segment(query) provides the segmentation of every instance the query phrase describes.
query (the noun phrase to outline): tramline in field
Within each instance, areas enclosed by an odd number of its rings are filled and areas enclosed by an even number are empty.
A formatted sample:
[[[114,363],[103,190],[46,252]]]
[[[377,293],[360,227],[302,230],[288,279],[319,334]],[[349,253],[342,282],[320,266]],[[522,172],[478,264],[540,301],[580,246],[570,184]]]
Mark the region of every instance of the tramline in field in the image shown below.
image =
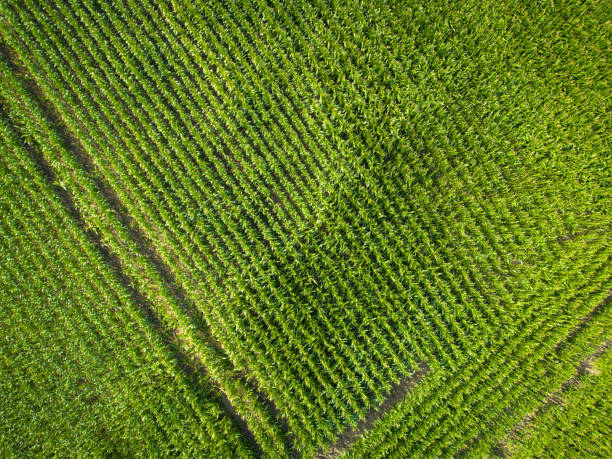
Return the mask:
[[[58,2],[7,1],[0,4],[0,97],[1,147],[0,322],[7,331],[2,342],[0,451],[7,455],[169,455],[217,457],[414,457],[560,454],[604,455],[612,449],[607,402],[611,275],[611,183],[607,6],[604,2],[460,2],[240,1],[69,0]],[[600,370],[580,374],[580,362],[596,351]],[[567,406],[551,407],[551,397],[567,397]]]

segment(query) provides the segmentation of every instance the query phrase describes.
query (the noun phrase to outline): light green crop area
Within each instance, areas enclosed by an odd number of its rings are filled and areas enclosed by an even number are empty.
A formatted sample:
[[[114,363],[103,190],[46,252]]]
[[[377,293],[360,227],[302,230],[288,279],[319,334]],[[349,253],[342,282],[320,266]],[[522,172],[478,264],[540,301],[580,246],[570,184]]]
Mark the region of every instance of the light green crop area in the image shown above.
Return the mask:
[[[1,456],[385,457],[606,455],[611,449],[609,353],[612,279],[611,7],[604,1],[350,1],[6,0],[0,3],[0,442]],[[585,358],[593,359],[601,375],[575,374]],[[560,392],[568,403],[549,403]]]
[[[612,386],[611,352],[608,347],[602,356],[589,362],[576,377],[565,383],[568,387],[557,393],[541,411],[536,413],[532,421],[521,427],[520,431],[508,438],[507,443],[508,450],[517,457],[609,457],[612,453],[612,446],[608,438],[612,424],[612,398],[609,391]]]

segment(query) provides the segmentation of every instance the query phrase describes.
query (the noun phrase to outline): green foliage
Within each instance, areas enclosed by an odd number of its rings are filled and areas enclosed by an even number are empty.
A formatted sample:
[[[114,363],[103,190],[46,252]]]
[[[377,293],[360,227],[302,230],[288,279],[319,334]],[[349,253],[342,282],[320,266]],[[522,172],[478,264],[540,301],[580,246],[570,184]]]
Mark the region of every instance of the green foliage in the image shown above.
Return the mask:
[[[610,307],[604,299],[612,287],[610,125],[605,2],[422,2],[233,0],[229,1],[81,0],[46,2],[10,0],[0,3],[0,92],[2,131],[1,323],[9,332],[2,343],[0,448],[9,453],[236,456],[315,456],[387,398],[391,388],[425,364],[431,371],[345,453],[355,457],[410,457],[490,454],[501,437],[569,378],[578,361],[609,336]],[[547,442],[556,434],[562,446],[571,444],[573,404],[565,424],[553,416],[541,428]],[[605,382],[586,389],[596,402]]]
[[[248,455],[248,450],[234,425],[225,417],[210,387],[203,384],[195,391],[156,331],[146,319],[130,292],[104,260],[101,252],[91,241],[32,159],[31,153],[4,115],[0,120],[2,136],[2,182],[0,198],[4,218],[0,229],[2,238],[2,272],[1,321],[7,333],[2,341],[2,434],[0,446],[6,454],[27,455],[53,454],[70,455],[76,450],[96,454],[178,454],[189,456],[196,454],[230,454],[238,450]]]
[[[612,443],[609,438],[612,401],[610,396],[611,378],[611,353],[609,348],[603,356],[589,362],[588,367],[581,370],[568,389],[559,393],[554,401],[541,413],[508,440],[507,448],[515,457],[597,457],[608,457],[612,452]]]

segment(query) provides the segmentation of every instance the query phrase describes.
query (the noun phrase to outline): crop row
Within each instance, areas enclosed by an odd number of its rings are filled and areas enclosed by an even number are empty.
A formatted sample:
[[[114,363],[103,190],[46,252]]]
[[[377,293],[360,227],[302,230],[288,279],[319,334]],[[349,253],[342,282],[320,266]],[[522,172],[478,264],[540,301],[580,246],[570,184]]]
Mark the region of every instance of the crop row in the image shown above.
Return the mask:
[[[28,0],[1,5],[1,34],[92,163],[92,171],[80,165],[41,108],[16,77],[3,80],[5,95],[17,92],[24,105],[14,109],[80,210],[169,328],[185,330],[187,351],[198,354],[267,454],[286,454],[286,444],[270,415],[238,374],[243,372],[275,403],[303,454],[312,455],[384,397],[393,383],[425,361],[434,371],[415,393],[357,445],[354,453],[448,454],[470,441],[495,419],[505,426],[512,418],[503,414],[521,399],[520,411],[537,402],[537,393],[555,385],[562,369],[548,353],[598,300],[609,283],[609,248],[599,230],[611,221],[599,199],[608,199],[600,188],[585,193],[581,174],[600,176],[591,159],[602,137],[581,128],[585,117],[563,117],[567,132],[556,127],[556,113],[582,95],[552,98],[550,88],[562,85],[561,75],[533,72],[526,63],[538,62],[537,49],[522,42],[525,30],[553,35],[564,14],[542,15],[537,22],[512,24],[508,41],[490,40],[492,31],[509,24],[488,4],[481,25],[468,5],[456,16],[440,3],[353,7],[352,2],[187,2],[177,5],[148,1],[38,3]],[[186,295],[179,301],[97,185],[97,179],[115,192],[122,208]],[[585,112],[597,118],[599,99],[584,103]],[[560,244],[559,236],[584,232],[588,235]],[[219,342],[223,353],[200,335],[203,329]],[[583,145],[574,155],[565,148],[571,142]],[[532,135],[533,125],[541,125],[543,134]],[[570,57],[575,50],[572,46],[560,49]],[[525,101],[525,87],[535,97]],[[539,376],[521,382],[529,372]]]
[[[2,297],[17,343],[12,352],[24,352],[28,376],[34,382],[38,395],[29,391],[27,379],[16,377],[23,384],[21,396],[42,400],[40,393],[56,394],[66,405],[52,408],[56,412],[70,412],[73,401],[57,390],[63,384],[74,384],[78,377],[91,382],[109,408],[117,396],[120,403],[114,416],[125,418],[121,428],[128,426],[132,430],[121,433],[126,439],[141,434],[142,444],[134,443],[134,447],[152,452],[178,450],[217,453],[239,450],[248,455],[249,451],[235,425],[227,417],[220,421],[221,405],[210,394],[204,399],[190,388],[185,376],[126,288],[117,278],[97,247],[90,240],[45,178],[8,118],[4,114],[0,117],[2,133],[2,204],[3,208],[2,239],[4,285],[10,286]],[[53,377],[53,371],[61,373]]]
[[[123,170],[120,168],[118,168],[118,170]],[[180,251],[179,253],[181,253]],[[167,215],[167,214],[166,213],[166,215]],[[168,220],[169,220],[169,219],[168,218]],[[183,252],[184,252],[184,251],[183,250]]]
[[[549,245],[548,250],[543,251],[539,251],[538,256],[541,256],[542,253],[548,256],[543,260],[550,265],[554,265],[556,262],[556,258],[562,253],[568,249],[572,249],[573,253],[581,257],[585,257],[586,261],[586,268],[595,269],[597,265],[595,261],[591,258],[589,256],[585,250],[585,245],[591,244],[591,241],[586,241],[578,247],[560,247],[555,243],[550,243],[551,239],[549,235],[544,234],[543,240],[544,244]],[[600,269],[598,273],[599,277],[604,280],[610,274],[605,269],[607,261],[607,253],[605,245],[600,253],[604,257],[598,259],[603,259],[605,262]],[[425,448],[431,447],[431,442],[430,444],[428,439],[427,442],[421,441],[416,442],[416,445]],[[605,282],[603,286],[596,284],[597,288],[596,292],[606,291],[606,286]],[[546,279],[545,277],[545,282],[551,285],[559,285],[552,282],[553,277],[548,277],[548,273]],[[533,297],[528,297],[526,301],[522,301],[523,304],[530,304],[529,300],[530,301],[534,301],[537,296],[533,295]],[[600,296],[595,295],[590,304],[593,306],[593,301],[599,301]],[[452,135],[452,131],[445,127],[445,133]],[[400,422],[396,419],[390,422],[391,426],[395,422]],[[533,275],[528,278],[532,283],[534,279]],[[438,396],[437,392],[431,396],[435,398],[434,401]],[[568,306],[563,303],[556,307],[562,306],[564,308]],[[485,407],[490,406],[487,400],[484,404]],[[534,292],[537,287],[532,286],[528,291],[533,289]],[[402,453],[405,454],[410,454],[409,450],[407,450]],[[477,208],[477,204],[470,207]],[[427,449],[428,452],[436,450]],[[521,237],[521,233],[517,233],[518,236]],[[491,347],[494,351],[497,347]],[[519,292],[522,290],[525,291],[524,286]],[[523,235],[522,237],[523,241],[525,239]],[[467,402],[466,407],[470,405]],[[536,270],[533,274],[537,274]],[[496,329],[496,333],[500,330]],[[383,428],[380,432],[384,432]],[[435,440],[436,437],[431,437]],[[477,139],[479,137],[473,136]],[[519,324],[523,323],[522,320]],[[459,424],[455,424],[455,428],[456,426]],[[517,197],[512,197],[515,199]],[[584,222],[579,222],[582,224]],[[404,436],[406,433],[404,431]],[[490,402],[493,403],[493,400]],[[478,432],[478,429],[475,430]],[[535,168],[531,170],[535,170]],[[548,238],[548,242],[546,241]],[[557,247],[555,250],[555,246]],[[589,264],[594,263],[591,265]]]
[[[366,347],[362,344],[357,344],[354,346],[344,346],[339,349],[343,352],[348,353],[349,358],[352,358],[356,365],[352,365],[358,368],[362,368],[361,373],[367,382],[369,380],[369,389],[373,391],[376,396],[380,399],[381,393],[378,388],[381,383],[388,386],[389,378],[393,378],[393,374],[387,365],[386,374],[381,374],[379,369],[371,363],[371,359],[366,355]],[[155,176],[159,177],[157,182],[153,180],[153,183],[159,191],[160,190],[164,189],[164,184],[163,179],[170,183],[173,190],[187,190],[194,185],[185,179],[178,183],[174,179],[169,173],[161,177],[159,172],[151,168],[151,165],[146,163],[144,153],[141,162],[143,170],[147,177],[154,179]],[[160,213],[163,218],[163,222],[159,221],[160,225],[164,224],[177,226],[182,229],[186,229],[185,224],[179,218],[182,217],[181,208],[177,206],[170,209],[164,213],[160,209]],[[341,286],[342,290],[337,290],[333,285],[330,289],[332,295],[336,298],[335,303],[342,304],[342,297],[345,295],[349,295],[353,294],[353,289],[349,286],[349,282],[351,283],[355,282],[351,278],[347,281],[341,277],[337,280],[342,283]],[[221,242],[216,244],[215,247],[223,248],[223,247],[228,246],[232,249],[232,243],[235,244],[235,242],[224,237],[223,238],[224,233],[228,231],[228,228],[231,228],[231,222],[225,221],[219,223],[220,230],[218,230],[216,236],[220,238]],[[352,308],[344,308],[345,311],[350,319],[352,319],[353,324],[348,324],[343,326],[339,325],[344,328],[346,335],[350,336],[351,327],[355,327],[354,323],[358,323],[359,319],[368,316],[362,313],[362,317],[358,317],[352,312]],[[112,100],[110,91],[105,93],[113,103],[114,108],[128,120],[130,119],[130,114],[124,106],[129,104],[125,103],[121,104],[120,100]],[[342,342],[344,338],[343,336],[338,336],[337,325],[330,323],[328,319],[323,315],[322,315],[320,320],[324,323],[327,329],[326,331],[336,336],[336,342]],[[122,139],[130,139],[130,136],[138,136],[138,127],[135,123],[129,132],[122,131],[124,125],[121,124],[115,125]],[[329,268],[333,261],[329,257],[325,259],[326,254],[324,252],[320,252],[320,258],[324,259],[325,264],[321,266],[316,266],[315,269],[319,272],[325,273]],[[138,151],[143,145],[146,145],[146,138],[138,138],[138,143],[129,143],[125,146],[131,150]],[[205,252],[206,256],[210,254],[210,260],[215,260],[215,254],[210,253],[207,245],[201,242],[193,252],[197,253],[199,251]],[[320,335],[320,330],[318,325],[311,325],[309,330],[305,331],[307,340],[312,342],[312,336],[316,333]],[[383,346],[387,350],[387,354],[394,355],[392,344],[386,344],[388,339],[383,336],[376,339],[381,341]],[[249,249],[249,245],[241,238],[242,234],[239,232],[234,231],[233,233],[240,244],[240,248],[245,250],[245,251]],[[302,339],[296,337],[294,345],[298,348],[298,351],[307,358],[308,354],[302,344]],[[336,430],[339,430],[346,421],[350,419],[351,413],[349,412],[342,417],[336,421]],[[376,343],[371,343],[368,334],[362,331],[360,336],[363,338],[370,348],[377,349]],[[360,387],[360,382],[352,374],[351,369],[345,367],[344,371],[354,382],[355,387]],[[146,107],[145,103],[152,103],[146,99],[145,100],[144,95],[142,99],[132,102],[130,106]],[[398,308],[402,316],[398,317],[396,323],[401,325],[406,322],[406,314],[403,308]],[[225,263],[214,266],[217,271],[221,271],[223,266],[231,266],[233,260],[226,258],[224,261],[222,258],[221,262],[226,261]],[[330,392],[333,398],[333,391],[331,382],[326,384],[326,375],[316,378],[330,388]],[[410,339],[410,336],[420,336],[422,333],[406,330],[404,339]],[[369,398],[365,392],[362,392],[360,401],[359,402],[366,406],[369,402]],[[321,357],[320,361],[325,362],[325,354],[321,352],[320,346],[313,346],[315,351]],[[283,334],[292,335],[292,330],[281,322],[280,325],[283,331]],[[365,277],[374,292],[378,292],[375,282],[371,278]],[[335,403],[338,409],[344,409],[345,405],[344,400],[336,399]],[[138,181],[138,185],[145,189],[147,182],[145,177],[140,173],[142,178]],[[337,347],[327,343],[326,348],[331,353],[337,353]],[[256,222],[256,229],[263,233],[266,228],[263,223]],[[73,37],[78,35],[75,33],[68,33],[64,34],[66,41],[74,40]],[[147,198],[152,201],[155,199],[155,194],[153,190],[147,190],[148,194]],[[351,354],[354,354],[351,349],[359,349],[362,357],[352,357]],[[266,287],[273,291],[279,289],[268,280]],[[111,132],[106,133],[102,132],[105,136],[107,141],[112,141],[114,137]],[[255,301],[251,300],[249,301],[266,304],[267,302],[265,298],[261,302],[261,296],[253,298]],[[190,198],[186,191],[180,192],[184,202]],[[104,129],[104,120],[96,121],[98,129]],[[388,324],[379,315],[378,323],[386,324],[388,331],[391,331]],[[282,408],[283,404],[283,398],[272,397]],[[293,379],[291,373],[283,375],[286,376],[283,380],[291,382]],[[123,171],[128,167],[122,167],[123,163],[113,168],[117,171]],[[387,268],[382,272],[387,276],[393,276],[393,272]],[[116,115],[108,110],[105,114],[109,120]],[[434,333],[430,331],[428,334],[433,341],[437,343],[437,339]],[[122,87],[117,84],[113,85],[113,89],[117,90],[117,94],[123,94],[119,91]],[[292,312],[292,308],[288,306],[284,308],[281,306],[279,311],[285,311]],[[197,196],[198,189],[193,188],[190,190],[193,200],[193,196]],[[200,177],[202,169],[201,169],[192,174],[196,179]],[[243,287],[244,296],[248,299],[250,298],[249,291]],[[312,362],[310,364],[310,369],[317,372],[316,363]],[[95,99],[91,103],[97,103],[104,112],[104,107],[103,103],[99,102]],[[358,293],[364,297],[368,295],[367,290],[363,289]],[[312,295],[309,299],[307,296],[306,300],[316,304],[316,299]],[[273,329],[270,325],[270,322],[266,322],[264,317],[263,322],[266,328]],[[354,400],[352,403],[354,409],[357,410],[361,407]],[[284,284],[281,271],[277,284]],[[396,281],[396,290],[399,291],[404,287]],[[263,379],[265,383],[266,373],[262,371],[259,379]],[[350,402],[352,391],[346,391],[345,393]],[[57,44],[58,50],[61,50],[63,44],[58,39]],[[96,92],[92,90],[88,94],[83,92],[84,96],[82,97],[86,97],[92,94],[96,94]],[[264,348],[274,353],[273,346],[269,345]],[[248,186],[248,182],[244,181],[241,184],[244,190]],[[320,426],[325,426],[326,422],[318,422],[316,427],[321,428]],[[267,270],[261,270],[263,275],[271,277]],[[436,320],[440,330],[444,330],[439,319]],[[65,54],[67,60],[70,56],[70,50],[66,49]],[[282,358],[279,355],[274,363],[278,363],[282,362]],[[353,303],[358,303],[360,298],[358,297],[353,297]],[[335,358],[331,362],[342,361],[341,356]],[[185,106],[189,106],[189,99],[183,99]],[[203,193],[205,189],[209,189],[202,185],[200,188],[200,193]],[[412,289],[414,292],[418,292],[418,287],[413,284]],[[385,359],[380,358],[383,368],[384,368],[386,364]],[[90,126],[93,127],[91,124],[87,126],[90,133],[95,132]],[[232,256],[236,256],[237,251],[234,247],[234,250],[230,252]],[[304,412],[312,412],[312,409],[308,410],[304,409],[300,416],[304,416]],[[187,260],[185,264],[187,266],[192,266],[191,260]],[[376,333],[379,328],[377,325],[376,327],[372,327],[373,332]],[[133,164],[134,175],[138,174],[138,168],[137,170]],[[143,114],[139,114],[138,119],[146,119]],[[231,180],[227,174],[225,177],[227,182],[231,183]],[[183,252],[185,251],[185,247],[191,247],[186,244],[182,244]],[[378,379],[374,380],[368,375],[371,373]],[[180,154],[182,150],[176,148],[176,155]],[[427,301],[425,299],[421,299],[422,304],[427,305]],[[226,333],[226,335],[230,341],[232,337],[230,333]],[[393,344],[396,346],[404,346],[402,342]],[[112,50],[109,50],[106,55],[108,56],[112,56]],[[44,62],[44,57],[40,56],[39,62]],[[163,163],[160,163],[159,170],[163,170]],[[384,293],[376,293],[384,299]],[[262,331],[261,334],[265,340],[266,333]],[[319,405],[324,406],[325,402],[320,400]],[[379,262],[384,270],[384,265],[381,259]],[[123,92],[126,93],[126,100],[129,95],[124,88]],[[149,150],[149,155],[155,159],[151,152],[153,150]],[[98,84],[102,85],[103,81],[101,77]],[[225,184],[220,184],[218,189],[223,190],[222,186]],[[215,180],[215,177],[211,175],[210,181]],[[362,213],[362,217],[369,218],[366,214]],[[340,235],[346,234],[348,232],[345,228],[344,233],[340,233]],[[272,245],[276,241],[272,240],[268,242]],[[219,258],[223,257],[223,254],[216,254]],[[255,255],[251,255],[251,260],[255,260]],[[32,34],[40,33],[33,29]],[[246,233],[249,234],[248,228],[244,228]],[[176,237],[176,232],[171,234],[172,237]],[[419,309],[415,307],[415,311],[419,314]],[[162,102],[169,103],[169,98]],[[156,108],[162,107],[161,103],[156,106]],[[368,223],[371,228],[375,223]],[[120,49],[118,45],[115,46],[115,50]],[[339,314],[340,320],[341,322],[343,315]],[[202,143],[200,143],[203,149],[206,146]],[[180,216],[174,219],[169,217],[177,216],[176,215]],[[164,202],[171,204],[171,201],[167,200]],[[214,206],[215,202],[210,202],[211,206]],[[452,338],[448,337],[447,341],[452,341]],[[355,206],[356,202],[353,197],[353,204]],[[79,100],[74,100],[74,103],[79,103]],[[265,263],[269,261],[264,258],[263,261]],[[427,318],[423,318],[424,323],[426,323]],[[75,43],[73,47],[75,50],[77,44]],[[244,321],[238,323],[246,325]],[[249,368],[253,367],[257,368],[253,365],[249,365]],[[437,348],[441,350],[442,349],[438,344]],[[331,432],[327,431],[327,435],[329,436]],[[215,158],[211,158],[211,162],[215,160]],[[281,230],[280,235],[285,234]],[[295,255],[300,256],[299,251]],[[302,269],[299,265],[296,269]],[[387,300],[383,304],[389,304]],[[328,364],[328,368],[331,368],[331,364]],[[226,226],[220,227],[222,223]],[[408,355],[405,350],[403,354]],[[297,370],[299,373],[300,369],[298,366]],[[266,352],[263,349],[259,352]],[[121,148],[118,144],[116,148]],[[283,293],[278,293],[280,297]],[[331,371],[327,373],[333,375]],[[69,17],[67,13],[66,11],[66,17]],[[79,69],[76,66],[72,68]],[[251,197],[255,194],[253,191]],[[59,19],[57,23],[61,23]],[[44,22],[40,25],[44,26]],[[97,114],[93,114],[94,118]],[[220,161],[216,161],[217,165]],[[185,163],[181,163],[182,167]],[[178,168],[179,172],[182,168]],[[182,222],[183,226],[179,226]],[[254,235],[252,239],[256,239]],[[277,253],[281,253],[279,249]],[[305,275],[309,275],[306,271]],[[102,67],[102,62],[99,63]],[[177,171],[177,168],[172,169]],[[224,217],[221,212],[221,217]],[[278,339],[281,339],[280,334]],[[86,37],[82,39],[85,41]],[[160,88],[162,86],[160,81]],[[263,386],[267,389],[269,387]],[[275,247],[276,243],[272,246]],[[93,24],[89,23],[87,24],[91,25]],[[95,35],[93,32],[91,35]],[[202,202],[199,199],[198,202]],[[289,245],[286,242],[285,245]],[[264,266],[270,266],[269,264]],[[275,276],[277,273],[273,273]],[[303,398],[307,398],[304,395]],[[183,239],[181,243],[185,240]],[[316,396],[320,394],[315,394]]]
[[[609,390],[610,380],[610,353],[609,348],[603,355],[590,363],[590,373],[582,373],[577,375],[570,388],[555,395],[560,398],[559,402],[554,401],[535,417],[527,426],[516,432],[514,438],[507,438],[507,448],[516,457],[525,457],[535,454],[541,455],[548,454],[566,454],[570,451],[577,455],[606,455],[611,452],[606,433],[610,428],[609,410],[610,402]]]
[[[161,301],[167,305],[159,311],[161,318],[166,320],[168,328],[187,331],[187,342],[191,350],[201,356],[216,380],[223,382],[224,390],[242,415],[251,421],[254,431],[260,422],[270,425],[269,416],[252,391],[233,373],[217,350],[201,339],[199,331],[169,290],[152,265],[135,245],[133,239],[87,173],[74,157],[44,114],[40,105],[10,73],[5,63],[3,71],[7,72],[6,89],[9,94],[19,94],[25,107],[15,105],[24,123],[34,122],[31,126],[35,130],[32,134],[38,141],[47,158],[55,168],[59,180],[74,193],[75,200],[88,220],[88,224],[100,234],[103,243],[112,249],[122,262],[122,268],[139,287],[141,292],[154,304]],[[264,434],[274,438],[279,437],[279,430],[272,425],[270,433]],[[267,445],[265,437],[260,442]]]

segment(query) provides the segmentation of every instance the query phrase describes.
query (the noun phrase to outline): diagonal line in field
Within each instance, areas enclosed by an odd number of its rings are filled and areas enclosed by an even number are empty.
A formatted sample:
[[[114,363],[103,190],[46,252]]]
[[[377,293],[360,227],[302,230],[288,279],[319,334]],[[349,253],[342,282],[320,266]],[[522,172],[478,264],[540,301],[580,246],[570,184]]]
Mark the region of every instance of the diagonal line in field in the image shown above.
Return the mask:
[[[344,452],[348,450],[359,438],[374,426],[375,422],[391,410],[406,397],[411,390],[419,384],[430,371],[429,366],[425,363],[419,363],[419,369],[409,376],[402,379],[392,387],[384,401],[379,405],[371,409],[362,420],[359,421],[355,427],[347,427],[340,435],[334,444],[325,451],[320,451],[316,456],[317,459],[330,459],[338,457]]]
[[[0,42],[0,59],[4,60],[10,71],[14,73],[29,96],[57,133],[64,147],[76,160],[79,166],[101,193],[110,207],[133,241],[146,262],[151,264],[158,273],[164,285],[194,323],[201,323],[197,316],[197,309],[175,279],[169,267],[158,254],[154,247],[149,244],[144,234],[127,212],[115,190],[95,173],[96,167],[92,159],[57,111],[34,80],[28,77],[24,69],[18,66],[11,49]],[[104,260],[111,268],[136,305],[140,307],[147,321],[171,352],[174,358],[192,386],[198,385],[197,373],[207,378],[208,368],[200,356],[186,349],[182,343],[186,333],[180,328],[169,328],[160,317],[160,313],[151,300],[145,297],[131,277],[123,268],[121,259],[102,239],[95,229],[96,225],[92,228],[77,203],[73,193],[68,187],[54,185],[60,181],[58,173],[43,152],[32,145],[24,144],[32,159],[40,168],[42,175],[53,188],[71,217],[84,232],[97,249]],[[232,418],[243,434],[253,451],[258,455],[263,452],[245,421],[231,404],[221,385],[217,385],[219,401],[225,416]],[[217,345],[213,339],[207,339],[208,344],[220,354],[225,355],[224,350]],[[202,329],[199,334],[208,334]],[[170,307],[162,303],[160,307]],[[172,311],[168,310],[168,314],[172,315]]]
[[[564,394],[569,390],[576,387],[579,383],[578,377],[583,374],[587,374],[596,375],[596,371],[592,366],[593,361],[602,356],[612,347],[612,340],[606,339],[603,343],[598,346],[596,350],[582,359],[575,367],[575,372],[569,379],[565,381],[559,389],[548,394],[542,404],[533,411],[524,416],[522,420],[515,424],[501,440],[497,444],[494,450],[497,456],[504,457],[510,457],[510,452],[506,443],[506,439],[514,437],[520,432],[527,428],[531,424],[539,417],[543,415],[555,405],[562,404]]]

